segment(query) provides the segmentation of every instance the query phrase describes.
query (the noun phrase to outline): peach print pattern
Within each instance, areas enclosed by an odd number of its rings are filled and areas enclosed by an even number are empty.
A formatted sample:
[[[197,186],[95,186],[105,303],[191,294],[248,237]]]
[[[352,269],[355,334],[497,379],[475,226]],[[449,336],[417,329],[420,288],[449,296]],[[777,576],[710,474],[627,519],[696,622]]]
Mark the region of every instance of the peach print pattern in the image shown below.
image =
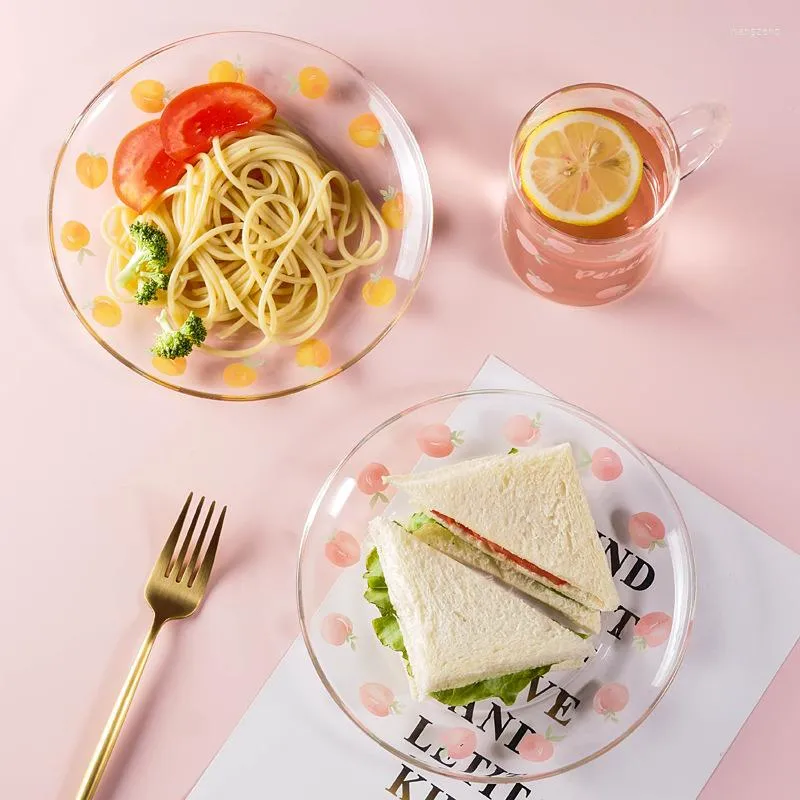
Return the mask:
[[[634,627],[634,639],[633,644],[636,649],[643,650],[660,646],[668,639],[672,628],[672,618],[664,612],[656,611],[644,615]]]
[[[404,195],[392,186],[390,186],[385,189],[380,190],[380,194],[383,201],[380,209],[382,218],[388,227],[392,229],[400,229],[404,227],[405,221],[405,204]]]
[[[208,74],[208,80],[210,83],[221,82],[229,82],[244,83],[246,78],[246,74],[239,57],[237,56],[235,62],[224,60],[219,61],[212,65]]]
[[[348,532],[340,530],[335,533],[325,545],[325,555],[328,561],[334,565],[341,568],[349,567],[355,565],[359,561],[361,553],[360,545],[353,535]]]
[[[94,319],[97,323],[105,327],[115,327],[120,324],[122,317],[121,306],[111,297],[101,295],[94,298],[91,305],[91,312]]]
[[[474,731],[468,728],[459,727],[445,729],[441,734],[439,738],[439,743],[445,750],[451,759],[458,760],[468,757],[474,752],[477,746],[477,737]]]
[[[316,66],[306,66],[301,69],[295,77],[290,78],[290,93],[294,93],[299,92],[304,97],[310,100],[316,100],[322,98],[328,93],[330,86],[330,79],[326,72],[321,68]]]
[[[526,415],[514,415],[508,419],[503,428],[503,432],[505,437],[510,444],[515,447],[521,447],[529,445],[539,437],[541,425],[541,414],[537,413],[534,417],[529,417]]]
[[[390,277],[382,276],[380,269],[371,275],[370,279],[362,286],[362,296],[366,304],[373,307],[379,307],[389,305],[396,296],[396,286],[394,282]]]
[[[322,637],[327,643],[338,647],[347,643],[353,651],[356,649],[356,642],[357,638],[353,633],[353,625],[351,620],[347,616],[337,613],[333,613],[328,615],[323,619],[321,627],[321,633]]]
[[[323,340],[312,338],[300,344],[297,348],[295,355],[295,361],[298,366],[305,367],[323,367],[327,365],[331,356],[331,352],[329,347]]]
[[[421,451],[430,457],[441,458],[449,456],[455,448],[463,444],[463,436],[461,431],[452,431],[446,424],[439,423],[426,426],[419,430],[416,436],[417,443]]]
[[[374,506],[379,502],[388,503],[388,498],[385,492],[386,486],[385,479],[390,473],[386,466],[377,462],[372,462],[362,469],[358,476],[356,481],[359,491],[371,497],[370,506]]]
[[[246,361],[229,364],[225,367],[222,374],[222,379],[225,384],[232,388],[243,388],[249,386],[255,382],[258,376],[256,369],[250,364]]]
[[[108,163],[106,159],[103,155],[87,151],[79,155],[76,161],[76,174],[80,182],[89,189],[98,189],[105,181],[108,174]]]
[[[348,129],[349,136],[354,143],[362,147],[368,148],[372,148],[385,145],[385,135],[378,119],[373,113],[369,112],[355,117],[351,122]]]
[[[618,722],[617,714],[623,710],[627,705],[629,700],[629,692],[626,686],[619,683],[609,683],[600,687],[596,693],[593,700],[593,708],[595,712],[604,716],[606,720]]]
[[[552,726],[548,726],[545,734],[533,733],[527,733],[519,745],[519,753],[521,757],[528,761],[537,763],[546,761],[552,758],[555,751],[554,742],[562,741],[565,737],[564,735],[556,735],[553,731]]]
[[[86,256],[94,256],[94,253],[87,248],[91,238],[89,229],[81,222],[74,220],[70,220],[63,224],[60,235],[61,242],[65,249],[71,252],[76,252],[78,263],[81,264]]]
[[[618,454],[613,450],[607,447],[601,447],[594,451],[591,460],[591,467],[593,475],[599,480],[606,482],[613,481],[620,477],[623,471],[623,464]]]
[[[362,704],[371,714],[380,717],[384,717],[401,712],[401,708],[395,699],[394,693],[387,687],[378,683],[366,683],[361,686],[359,690],[359,697]]]
[[[147,113],[156,114],[160,113],[170,98],[171,94],[162,83],[156,80],[147,79],[138,82],[131,88],[131,98],[134,105],[139,109]]]
[[[187,363],[187,358],[177,358],[173,360],[169,360],[158,356],[154,356],[151,361],[153,367],[160,373],[170,377],[176,377],[181,375],[186,371]]]
[[[666,546],[664,541],[666,533],[664,524],[659,517],[650,512],[640,512],[631,516],[628,525],[628,531],[631,541],[638,547],[651,551],[655,548]]]

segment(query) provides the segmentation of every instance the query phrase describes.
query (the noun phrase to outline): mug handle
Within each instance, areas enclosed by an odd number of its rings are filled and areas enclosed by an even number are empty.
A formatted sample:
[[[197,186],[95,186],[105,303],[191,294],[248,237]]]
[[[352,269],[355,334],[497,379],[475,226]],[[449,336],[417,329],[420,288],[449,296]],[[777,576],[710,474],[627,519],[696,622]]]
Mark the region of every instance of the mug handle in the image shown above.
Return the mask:
[[[679,145],[681,179],[685,178],[703,165],[723,143],[729,133],[731,121],[727,108],[720,103],[702,103],[687,108],[668,121]]]

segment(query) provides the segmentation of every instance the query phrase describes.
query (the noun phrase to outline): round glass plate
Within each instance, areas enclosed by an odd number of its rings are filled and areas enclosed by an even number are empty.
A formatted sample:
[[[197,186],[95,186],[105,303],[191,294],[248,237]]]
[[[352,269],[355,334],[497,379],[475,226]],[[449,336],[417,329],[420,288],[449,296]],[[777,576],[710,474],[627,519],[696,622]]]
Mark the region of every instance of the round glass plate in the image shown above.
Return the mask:
[[[397,414],[367,435],[344,459],[325,482],[311,509],[300,548],[297,590],[302,633],[318,675],[337,704],[356,725],[387,750],[416,768],[474,782],[492,783],[529,781],[566,772],[607,752],[637,728],[666,692],[683,658],[692,622],[696,586],[691,544],[681,513],[667,488],[648,460],[633,446],[600,421],[572,405],[541,395],[519,391],[499,390],[460,393],[430,400]],[[601,633],[591,639],[597,653],[577,671],[547,673],[521,692],[513,708],[491,699],[466,707],[449,708],[429,698],[420,703],[411,696],[401,656],[378,643],[371,624],[377,610],[363,599],[365,559],[372,546],[365,537],[369,518],[380,513],[405,520],[412,510],[402,493],[383,486],[383,476],[526,448],[542,448],[570,442],[620,596],[621,607],[603,615]]]
[[[249,400],[276,397],[301,390],[338,374],[369,352],[388,332],[407,308],[422,276],[430,245],[432,222],[432,198],[426,169],[416,140],[399,112],[380,90],[351,65],[329,52],[302,41],[260,31],[213,33],[189,38],[163,47],[118,73],[92,100],[76,120],[59,154],[50,188],[49,227],[51,250],[59,280],[70,304],[94,339],[126,366],[160,384],[179,391],[214,399]],[[238,361],[197,351],[187,359],[169,363],[150,354],[158,309],[118,301],[110,297],[104,280],[108,248],[101,236],[101,220],[106,210],[117,202],[109,172],[118,143],[129,130],[158,116],[168,98],[186,88],[212,80],[241,80],[263,91],[278,105],[278,114],[310,138],[334,165],[362,184],[389,226],[390,248],[377,268],[359,270],[347,278],[324,327],[312,339],[296,347],[268,346],[255,357]]]

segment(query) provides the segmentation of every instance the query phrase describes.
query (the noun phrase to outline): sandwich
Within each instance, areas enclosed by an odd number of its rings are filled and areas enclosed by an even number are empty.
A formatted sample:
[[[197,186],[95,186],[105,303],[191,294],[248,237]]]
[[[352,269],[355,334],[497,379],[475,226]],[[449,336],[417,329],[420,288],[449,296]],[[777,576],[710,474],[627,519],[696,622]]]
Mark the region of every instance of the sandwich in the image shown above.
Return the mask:
[[[428,544],[393,521],[380,517],[371,520],[370,533],[376,545],[367,558],[367,590],[364,597],[376,606],[381,615],[372,622],[380,642],[401,653],[405,661],[413,694],[420,700],[427,695],[448,705],[462,705],[495,696],[510,706],[534,678],[552,669],[575,668],[594,652],[590,642],[558,624],[525,599],[488,576],[465,565]]]
[[[544,450],[480,458],[423,473],[388,477],[388,481],[406,492],[423,514],[413,516],[407,527],[423,541],[463,563],[482,570],[555,609],[580,630],[595,634],[600,629],[600,612],[617,610],[619,599],[580,480],[569,443]]]

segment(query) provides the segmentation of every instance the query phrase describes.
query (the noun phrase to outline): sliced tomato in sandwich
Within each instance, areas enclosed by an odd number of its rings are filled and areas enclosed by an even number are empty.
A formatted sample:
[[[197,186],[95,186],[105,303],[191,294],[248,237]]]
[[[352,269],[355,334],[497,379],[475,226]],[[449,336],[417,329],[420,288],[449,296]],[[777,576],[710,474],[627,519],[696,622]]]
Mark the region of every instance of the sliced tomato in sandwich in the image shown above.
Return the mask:
[[[169,157],[164,151],[157,118],[135,128],[122,139],[114,157],[114,166],[111,172],[111,177],[117,197],[124,203],[135,211],[143,212],[160,193],[177,183],[183,173],[183,164]]]
[[[160,119],[160,132],[165,151],[175,160],[186,160],[210,149],[214,138],[235,131],[247,131],[256,129],[275,116],[276,106],[268,97],[253,87],[233,82],[220,82],[192,87],[180,93],[167,104]]]
[[[512,553],[506,549],[483,537],[454,519],[437,511],[430,511],[434,519],[440,520],[448,527],[454,531],[481,544],[491,552],[518,565],[537,576],[544,578],[556,586],[563,586],[568,585],[566,581],[540,568],[531,562]]]

